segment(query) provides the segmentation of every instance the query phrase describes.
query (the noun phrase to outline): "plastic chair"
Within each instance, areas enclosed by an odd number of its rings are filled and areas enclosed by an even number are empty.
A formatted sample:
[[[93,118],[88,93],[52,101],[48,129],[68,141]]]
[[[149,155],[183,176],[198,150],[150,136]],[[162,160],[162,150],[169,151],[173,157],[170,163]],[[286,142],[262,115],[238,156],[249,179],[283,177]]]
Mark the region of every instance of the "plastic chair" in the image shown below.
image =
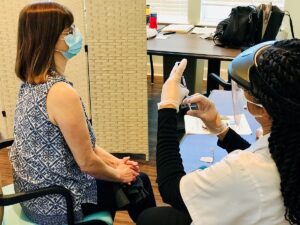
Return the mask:
[[[28,192],[15,193],[13,183],[2,188],[3,194],[1,192],[1,185],[0,188],[0,223],[3,225],[37,225],[29,220],[23,212],[20,204],[21,202],[51,194],[59,194],[64,196],[66,200],[67,208],[67,219],[68,225],[80,224],[85,225],[112,225],[113,221],[111,215],[108,211],[101,211],[84,217],[81,221],[74,223],[73,203],[71,193],[68,189],[60,186],[53,186],[40,189]],[[0,140],[0,150],[11,146],[13,142],[13,139]],[[4,208],[4,213],[2,212]]]

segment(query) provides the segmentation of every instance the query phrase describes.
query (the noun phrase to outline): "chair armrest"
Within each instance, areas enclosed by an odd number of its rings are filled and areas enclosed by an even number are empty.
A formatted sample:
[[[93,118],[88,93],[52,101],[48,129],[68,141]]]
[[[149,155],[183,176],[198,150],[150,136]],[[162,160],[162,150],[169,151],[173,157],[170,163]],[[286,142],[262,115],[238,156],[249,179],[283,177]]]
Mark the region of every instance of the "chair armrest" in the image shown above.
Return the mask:
[[[13,194],[5,195],[1,196],[0,199],[0,205],[2,206],[6,206],[30,200],[36,198],[41,197],[52,194],[58,194],[64,196],[66,200],[67,208],[67,217],[68,225],[73,225],[74,223],[73,201],[71,194],[69,190],[63,187],[59,186],[52,186],[50,187],[42,188],[37,190],[26,192],[21,192]]]
[[[212,78],[212,79],[218,83],[218,85],[222,86],[224,89],[225,90],[231,90],[231,83],[224,81],[221,77],[214,73],[210,73],[208,76]]]
[[[6,139],[0,140],[0,149],[9,147],[10,146],[11,146],[14,140],[13,138],[9,138],[11,139]]]

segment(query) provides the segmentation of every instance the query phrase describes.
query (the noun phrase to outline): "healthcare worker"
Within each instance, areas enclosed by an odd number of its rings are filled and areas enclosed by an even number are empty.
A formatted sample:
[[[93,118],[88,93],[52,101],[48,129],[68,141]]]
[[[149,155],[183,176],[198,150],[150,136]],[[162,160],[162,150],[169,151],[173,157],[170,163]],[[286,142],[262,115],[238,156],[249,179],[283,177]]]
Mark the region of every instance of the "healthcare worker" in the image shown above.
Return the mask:
[[[158,115],[157,172],[157,180],[163,200],[171,206],[148,209],[142,213],[138,220],[138,225],[169,225],[273,225],[300,224],[300,119],[300,40],[295,39],[276,42],[268,42],[257,45],[240,54],[229,66],[229,74],[238,89],[238,93],[244,92],[242,97],[246,98],[248,110],[262,126],[263,136],[250,146],[239,135],[222,123],[213,102],[202,95],[196,94],[186,99],[183,103],[197,103],[198,110],[190,110],[187,114],[201,118],[209,130],[218,136],[220,144],[231,152],[219,162],[203,170],[197,170],[188,174],[184,172],[177,139],[176,126],[176,112],[183,99],[187,94],[187,90],[179,83],[187,62],[184,58],[179,66],[174,68],[168,80],[163,85]],[[246,148],[245,150],[232,150]]]
[[[55,185],[63,186],[71,192],[73,198],[75,218],[76,222],[84,216],[100,210],[110,211],[113,217],[118,208],[115,199],[113,188],[115,183],[129,184],[135,181],[139,174],[139,168],[137,162],[132,161],[127,157],[119,159],[97,145],[94,132],[86,114],[84,106],[78,93],[64,75],[67,64],[71,58],[76,56],[81,49],[83,40],[80,30],[74,24],[73,14],[66,7],[54,2],[42,2],[28,5],[24,7],[19,16],[17,53],[15,69],[17,75],[22,82],[17,102],[14,124],[14,142],[10,152],[10,158],[13,168],[14,185],[16,192],[25,192]],[[32,222],[39,224],[66,224],[66,201],[61,195],[49,195],[21,203],[24,212]],[[132,219],[136,220],[141,211],[146,208],[155,206],[155,202],[150,181],[147,175],[140,173],[140,177],[146,190],[149,194],[137,202],[130,202],[126,207]]]

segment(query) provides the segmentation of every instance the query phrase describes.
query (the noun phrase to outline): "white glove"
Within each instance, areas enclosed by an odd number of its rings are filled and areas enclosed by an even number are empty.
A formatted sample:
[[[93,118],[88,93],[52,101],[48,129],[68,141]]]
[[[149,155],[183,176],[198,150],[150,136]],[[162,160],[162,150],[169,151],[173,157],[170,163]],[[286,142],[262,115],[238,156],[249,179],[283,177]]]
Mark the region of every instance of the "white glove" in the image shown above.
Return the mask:
[[[161,101],[158,105],[158,109],[167,108],[176,108],[176,109],[178,113],[179,107],[179,106],[182,102],[183,98],[187,96],[189,92],[189,90],[182,85],[181,82],[181,78],[187,64],[187,60],[186,59],[182,59],[179,65],[175,64],[171,72],[169,77],[162,87],[161,100]]]
[[[190,110],[186,113],[189,115],[200,118],[204,123],[210,132],[217,135],[223,133],[228,127],[228,125],[224,123],[221,119],[220,115],[216,109],[215,105],[214,104],[211,100],[204,96],[198,93],[197,93],[188,98],[183,101],[183,104],[187,104],[196,103],[198,108],[197,110]]]

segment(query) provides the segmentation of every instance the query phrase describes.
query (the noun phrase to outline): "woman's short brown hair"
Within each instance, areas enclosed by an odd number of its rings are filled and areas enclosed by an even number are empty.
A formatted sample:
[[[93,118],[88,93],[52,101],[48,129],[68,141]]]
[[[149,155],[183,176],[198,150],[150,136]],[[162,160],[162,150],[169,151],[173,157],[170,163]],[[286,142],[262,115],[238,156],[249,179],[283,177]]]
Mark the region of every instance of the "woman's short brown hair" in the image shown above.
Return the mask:
[[[17,50],[15,70],[17,76],[23,81],[27,81],[30,83],[35,83],[36,78],[42,75],[42,80],[45,81],[50,68],[55,69],[54,56],[55,46],[62,31],[72,25],[74,20],[72,13],[65,7],[57,3],[51,2],[44,2],[42,3],[37,3],[28,5],[24,7],[19,16]]]

